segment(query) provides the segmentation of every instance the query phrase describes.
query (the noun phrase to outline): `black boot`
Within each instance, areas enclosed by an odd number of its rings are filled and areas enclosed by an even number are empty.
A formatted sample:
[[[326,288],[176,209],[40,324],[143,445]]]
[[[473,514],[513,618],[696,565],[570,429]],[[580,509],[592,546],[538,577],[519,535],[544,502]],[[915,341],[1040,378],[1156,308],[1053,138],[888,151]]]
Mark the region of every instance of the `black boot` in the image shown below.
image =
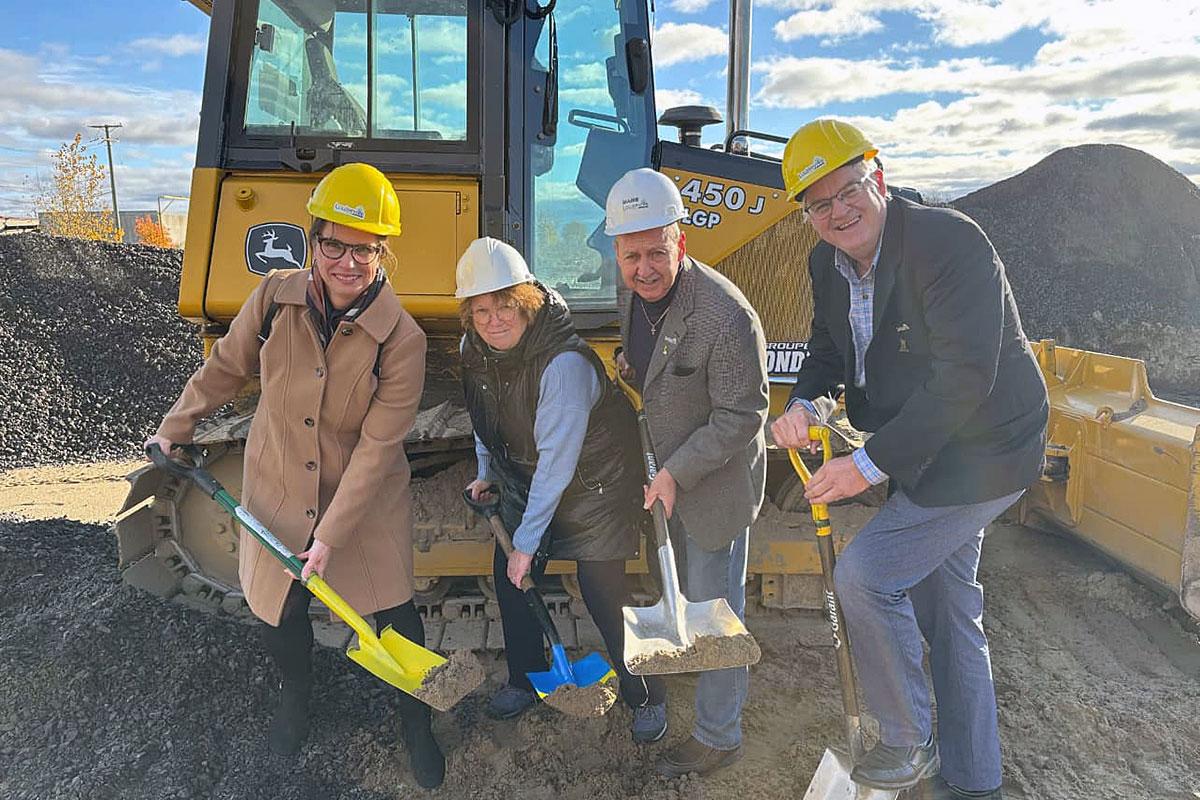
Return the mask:
[[[313,641],[313,634],[307,611],[311,595],[296,581],[289,592],[279,626],[264,625],[262,631],[263,641],[274,662],[275,669],[281,680],[277,703],[268,731],[268,746],[272,752],[285,756],[295,755],[304,743],[309,729],[308,713],[312,682],[311,650]]]
[[[414,700],[401,709],[401,725],[404,743],[408,752],[410,768],[417,783],[423,788],[430,789],[439,787],[443,782],[445,773],[445,758],[433,734],[431,727],[431,709],[427,706]]]
[[[292,756],[298,753],[308,735],[309,727],[309,700],[312,680],[291,678],[282,682],[275,710],[270,725],[268,735],[268,745],[271,751],[282,756]]]

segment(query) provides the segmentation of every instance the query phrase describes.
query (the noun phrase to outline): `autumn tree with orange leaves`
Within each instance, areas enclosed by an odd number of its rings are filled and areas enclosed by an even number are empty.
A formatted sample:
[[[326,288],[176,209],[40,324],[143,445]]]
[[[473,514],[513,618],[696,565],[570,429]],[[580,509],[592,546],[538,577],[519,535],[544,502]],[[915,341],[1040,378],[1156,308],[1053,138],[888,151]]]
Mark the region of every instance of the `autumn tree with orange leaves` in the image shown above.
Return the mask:
[[[135,221],[135,230],[138,242],[150,246],[166,248],[174,248],[175,244],[163,226],[149,215],[138,217]]]

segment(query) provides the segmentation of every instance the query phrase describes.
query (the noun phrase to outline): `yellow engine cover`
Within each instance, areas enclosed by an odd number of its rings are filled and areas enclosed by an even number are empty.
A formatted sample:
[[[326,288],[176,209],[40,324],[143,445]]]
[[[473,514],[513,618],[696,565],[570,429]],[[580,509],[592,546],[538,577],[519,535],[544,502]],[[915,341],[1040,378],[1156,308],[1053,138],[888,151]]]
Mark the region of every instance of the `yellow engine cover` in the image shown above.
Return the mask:
[[[189,232],[189,250],[186,256],[180,294],[180,312],[188,318],[224,322],[231,320],[267,271],[277,268],[301,268],[309,265],[307,234],[311,221],[304,206],[320,176],[311,174],[269,174],[235,173],[220,177],[211,170],[198,170],[193,179],[192,212],[196,227],[212,228]],[[455,264],[467,245],[478,236],[478,185],[474,179],[420,176],[391,178],[400,200],[404,224],[403,234],[388,239],[398,264],[389,268],[389,277],[406,308],[418,318],[456,318]],[[192,245],[211,240],[211,250]]]

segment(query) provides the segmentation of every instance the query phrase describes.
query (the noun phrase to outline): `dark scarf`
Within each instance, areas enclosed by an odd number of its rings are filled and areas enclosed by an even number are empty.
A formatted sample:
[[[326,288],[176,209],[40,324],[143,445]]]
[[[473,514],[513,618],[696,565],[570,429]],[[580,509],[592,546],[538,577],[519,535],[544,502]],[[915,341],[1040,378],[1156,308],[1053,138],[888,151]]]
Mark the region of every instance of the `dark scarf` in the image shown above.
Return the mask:
[[[386,281],[385,271],[380,266],[372,283],[364,290],[344,309],[335,308],[329,298],[319,271],[315,267],[310,270],[310,278],[306,295],[307,305],[316,327],[319,339],[323,348],[327,348],[338,325],[343,320],[353,320],[369,307],[379,294]]]

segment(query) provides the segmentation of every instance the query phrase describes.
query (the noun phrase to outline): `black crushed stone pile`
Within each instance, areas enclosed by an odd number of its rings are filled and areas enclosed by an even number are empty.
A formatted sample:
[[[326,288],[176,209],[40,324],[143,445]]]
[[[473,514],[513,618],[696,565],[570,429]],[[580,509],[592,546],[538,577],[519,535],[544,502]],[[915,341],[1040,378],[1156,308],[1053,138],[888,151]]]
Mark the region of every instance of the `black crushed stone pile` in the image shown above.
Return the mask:
[[[320,687],[312,713],[312,735],[299,760],[279,759],[266,749],[264,731],[273,705],[273,673],[255,627],[181,608],[122,584],[117,570],[114,539],[104,527],[60,520],[30,522],[0,519],[0,665],[0,796],[8,800],[165,800],[169,798],[211,798],[215,800],[331,800],[335,798],[370,800],[414,795],[411,781],[390,779],[387,793],[376,792],[366,774],[369,763],[408,763],[398,739],[399,725],[390,691],[331,648],[314,650],[315,683]]]
[[[0,469],[64,462],[88,462],[105,458],[138,457],[141,442],[150,434],[203,358],[194,327],[178,317],[177,304],[181,251],[27,234],[0,237],[0,385],[4,394],[0,409]]]
[[[1060,344],[1145,359],[1153,388],[1187,394],[1200,387],[1200,187],[1166,164],[1141,151],[1124,146],[1096,144],[1061,149],[1020,174],[967,195],[950,204],[979,222],[1003,260],[1029,338],[1055,338]]]

